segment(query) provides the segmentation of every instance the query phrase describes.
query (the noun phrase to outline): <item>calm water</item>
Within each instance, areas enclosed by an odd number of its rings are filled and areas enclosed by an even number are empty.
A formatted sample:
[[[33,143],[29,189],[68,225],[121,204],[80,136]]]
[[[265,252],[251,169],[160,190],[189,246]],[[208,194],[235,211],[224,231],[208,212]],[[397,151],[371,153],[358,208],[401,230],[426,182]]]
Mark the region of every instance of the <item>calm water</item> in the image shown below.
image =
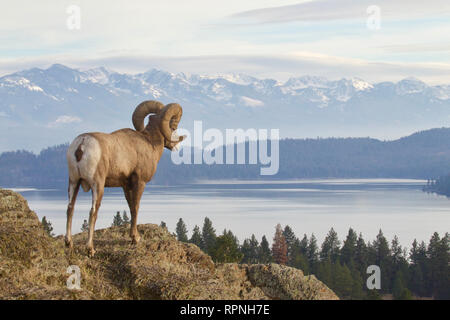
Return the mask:
[[[260,239],[264,233],[271,241],[276,223],[289,224],[298,236],[314,233],[321,242],[329,229],[334,227],[342,241],[350,227],[363,234],[366,240],[373,240],[381,228],[390,241],[396,233],[402,244],[409,247],[414,238],[428,242],[432,232],[437,231],[441,234],[450,231],[450,200],[444,197],[422,192],[421,188],[425,182],[420,180],[352,179],[348,180],[309,180],[268,182],[254,181],[221,181],[170,187],[148,185],[142,200],[138,223],[159,223],[165,221],[170,231],[174,231],[176,223],[181,216],[191,231],[195,224],[201,226],[205,215],[210,218],[219,234],[224,228],[231,229],[241,241],[253,233]],[[65,233],[65,213],[67,202],[67,194],[65,190],[47,190],[17,189],[28,201],[31,209],[35,211],[41,219],[44,215],[52,221],[56,235]],[[104,197],[95,228],[109,227],[116,211],[129,211],[121,189],[107,189]],[[73,232],[78,233],[84,219],[88,219],[91,200],[90,193],[85,193],[80,189],[74,215]]]

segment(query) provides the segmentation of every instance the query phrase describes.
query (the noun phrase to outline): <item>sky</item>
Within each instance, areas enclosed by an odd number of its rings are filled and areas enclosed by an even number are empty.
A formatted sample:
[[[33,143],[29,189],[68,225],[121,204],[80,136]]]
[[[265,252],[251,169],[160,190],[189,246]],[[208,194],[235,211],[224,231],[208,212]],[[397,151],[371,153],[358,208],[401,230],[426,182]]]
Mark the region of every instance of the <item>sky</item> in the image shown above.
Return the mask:
[[[156,68],[172,72],[197,73],[214,75],[224,73],[245,73],[261,78],[273,78],[281,80],[304,75],[325,76],[330,79],[358,77],[371,82],[396,81],[408,77],[415,77],[431,84],[450,83],[450,0],[442,0],[229,0],[225,1],[207,0],[107,0],[86,1],[48,0],[33,1],[17,0],[0,2],[0,75],[34,67],[46,68],[56,62],[80,69],[103,66],[119,72],[136,73]]]

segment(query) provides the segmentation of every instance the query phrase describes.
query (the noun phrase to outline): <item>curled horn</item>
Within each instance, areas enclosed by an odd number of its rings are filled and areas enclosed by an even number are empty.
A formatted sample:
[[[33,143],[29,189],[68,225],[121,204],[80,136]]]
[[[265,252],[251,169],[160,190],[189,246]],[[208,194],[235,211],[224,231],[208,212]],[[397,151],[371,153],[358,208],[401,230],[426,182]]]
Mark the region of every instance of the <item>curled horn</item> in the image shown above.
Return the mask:
[[[152,113],[159,114],[164,107],[164,106],[161,102],[155,101],[144,101],[137,106],[132,116],[132,120],[134,128],[138,131],[140,132],[144,130],[145,129],[144,120],[146,116]]]
[[[182,116],[182,109],[180,105],[176,103],[172,103],[165,106],[161,113],[161,118],[160,129],[165,139],[169,141],[174,143],[179,142],[184,138],[179,136],[177,141],[172,141],[172,132],[176,130],[179,122]]]

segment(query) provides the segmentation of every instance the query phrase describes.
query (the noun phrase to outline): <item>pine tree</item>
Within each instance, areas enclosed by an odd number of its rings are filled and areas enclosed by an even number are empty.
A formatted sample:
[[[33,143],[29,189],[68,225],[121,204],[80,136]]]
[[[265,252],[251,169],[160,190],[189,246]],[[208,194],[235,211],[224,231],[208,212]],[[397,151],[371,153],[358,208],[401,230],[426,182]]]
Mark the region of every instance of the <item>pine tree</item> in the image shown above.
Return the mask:
[[[414,240],[411,247],[409,255],[409,258],[412,264],[414,265],[418,263],[417,259],[418,251],[418,243],[416,239],[414,239]]]
[[[429,269],[429,283],[432,295],[435,296],[436,294],[436,288],[438,284],[439,278],[438,255],[440,239],[439,234],[435,231],[429,242],[427,250],[427,255],[429,262],[428,261]]]
[[[251,256],[250,254],[252,263],[258,263],[259,249],[259,243],[254,234],[253,233],[249,241],[250,247],[249,245]]]
[[[427,255],[429,260],[430,282],[431,292],[436,299],[450,299],[450,279],[449,256],[450,252],[449,243],[449,235],[447,232],[441,240],[439,235],[436,231],[432,236],[427,250]]]
[[[413,243],[413,246],[410,252],[411,265],[410,266],[411,283],[410,287],[416,295],[421,296],[432,296],[432,288],[430,284],[431,281],[429,269],[430,269],[429,262],[427,255],[427,250],[425,242],[423,241],[418,245],[416,239]]]
[[[130,220],[127,214],[126,210],[123,211],[122,219],[122,223],[123,225],[127,225],[130,224]]]
[[[333,284],[331,288],[335,291],[340,298],[344,299],[348,299],[351,297],[353,286],[353,279],[349,268],[345,265],[342,266],[338,261],[334,266],[333,273]]]
[[[409,285],[412,292],[419,296],[425,296],[426,292],[424,288],[425,287],[424,278],[423,272],[420,264],[415,264],[417,265],[411,265],[410,268],[410,274],[411,276],[410,281],[410,285]]]
[[[45,216],[44,216],[41,221],[42,226],[44,230],[49,236],[53,237],[54,235],[52,231],[53,231],[52,223],[48,220],[47,220]]]
[[[269,263],[273,261],[273,260],[270,247],[269,248],[269,244],[265,235],[262,238],[261,242],[259,247],[258,254],[259,259],[258,259],[260,263]]]
[[[289,266],[291,266],[302,270],[306,276],[309,272],[309,268],[307,259],[305,254],[301,253],[303,252],[302,245],[301,241],[297,238],[296,238],[294,243],[292,247],[292,251],[290,260],[289,261]]]
[[[404,282],[403,276],[401,272],[397,272],[394,278],[394,282],[392,288],[392,292],[394,299],[399,300],[401,300],[404,292],[405,287]]]
[[[253,258],[252,251],[250,245],[250,239],[245,239],[240,249],[243,256],[242,263],[253,263],[255,262],[251,262]]]
[[[384,236],[381,229],[380,229],[375,241],[374,241],[372,245],[369,249],[372,253],[375,259],[375,263],[372,263],[379,266],[381,271],[381,288],[382,292],[390,292],[391,287],[392,265],[391,253],[388,242]]]
[[[189,241],[191,243],[201,248],[203,247],[203,241],[202,236],[200,232],[200,228],[196,225],[195,224],[191,238]]]
[[[217,238],[215,229],[213,228],[211,220],[207,217],[204,220],[204,222],[202,230],[202,243],[203,247],[202,250],[207,253],[210,254],[212,249],[215,245],[216,238]]]
[[[361,300],[365,298],[365,293],[364,291],[365,283],[364,283],[360,273],[359,272],[355,267],[351,267],[350,270],[353,279],[351,297],[349,297],[353,300]]]
[[[81,231],[84,232],[89,230],[89,225],[86,219],[85,219],[81,227]]]
[[[395,235],[391,243],[391,251],[392,261],[394,266],[398,266],[403,260],[404,259],[403,254],[403,250],[400,244],[398,237]]]
[[[317,265],[317,269],[316,274],[317,278],[325,284],[330,287],[333,287],[333,272],[332,270],[335,266],[332,265],[330,258],[320,261]]]
[[[161,220],[160,227],[167,230],[167,226],[166,222],[162,221]]]
[[[306,234],[304,234],[304,236],[300,242],[299,248],[302,255],[306,257],[308,257],[308,255],[309,249],[308,251],[309,242],[308,238]]]
[[[348,232],[347,236],[343,244],[341,251],[341,257],[340,261],[348,265],[350,265],[354,263],[356,252],[357,241],[357,237],[358,237],[355,231],[351,228],[350,228]]]
[[[319,256],[318,249],[317,240],[314,234],[312,234],[309,240],[307,250],[307,257],[311,273],[316,273],[317,264],[319,260]]]
[[[355,266],[362,276],[366,274],[367,267],[369,264],[368,263],[368,249],[366,244],[361,233],[360,233],[358,238],[357,241],[355,251]]]
[[[304,255],[299,252],[295,252],[291,262],[291,266],[299,269],[303,271],[304,275],[308,275],[310,273],[309,270],[309,265],[307,259]]]
[[[320,258],[323,260],[329,258],[333,262],[335,262],[339,256],[340,244],[337,233],[335,232],[333,228],[331,228],[327,235],[322,244],[320,255]]]
[[[223,234],[215,238],[214,246],[210,250],[212,259],[216,262],[223,263],[234,263],[232,262],[239,263],[241,260],[243,255],[239,250],[239,243],[237,239],[231,231],[224,230]]]
[[[123,225],[123,221],[119,211],[118,210],[115,216],[114,216],[112,225],[111,225],[112,227],[117,226],[121,226]]]
[[[439,248],[438,257],[439,272],[441,279],[440,283],[437,287],[436,296],[438,299],[442,299],[449,300],[450,298],[450,263],[449,265],[450,257],[450,234],[447,232],[441,240]]]
[[[293,249],[295,242],[297,239],[292,229],[287,225],[286,225],[283,231],[283,235],[285,239],[287,246],[287,250],[288,260],[289,262],[292,258],[293,253]]]
[[[176,230],[177,240],[183,242],[188,242],[187,228],[182,218],[180,218],[176,226]]]
[[[254,264],[259,262],[259,244],[254,234],[253,233],[250,239],[245,239],[241,248],[241,253],[242,251],[243,255],[242,263],[245,263]]]
[[[288,260],[287,253],[287,246],[286,241],[283,235],[282,229],[280,224],[277,224],[276,229],[275,235],[273,239],[272,252],[273,258],[275,263],[281,264],[284,265],[286,264]]]
[[[402,283],[404,288],[408,288],[409,284],[408,280],[409,280],[410,276],[409,271],[410,270],[408,262],[406,258],[406,250],[404,250],[400,244],[398,237],[394,236],[393,240],[391,242],[391,254],[392,268],[391,272],[392,278],[392,288],[395,280],[396,273],[400,273],[402,277]],[[400,297],[403,293],[403,289],[399,295]]]

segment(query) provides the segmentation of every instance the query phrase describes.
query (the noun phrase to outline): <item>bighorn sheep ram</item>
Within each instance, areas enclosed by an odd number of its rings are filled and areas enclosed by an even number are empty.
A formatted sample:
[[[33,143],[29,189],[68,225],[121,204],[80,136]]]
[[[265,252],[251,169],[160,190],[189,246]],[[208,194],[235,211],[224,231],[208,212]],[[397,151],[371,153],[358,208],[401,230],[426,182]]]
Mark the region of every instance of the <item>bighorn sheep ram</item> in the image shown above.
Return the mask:
[[[89,255],[93,256],[95,252],[93,244],[93,234],[98,212],[104,192],[104,187],[122,187],[131,213],[131,221],[130,234],[133,244],[137,244],[141,240],[136,227],[140,200],[146,184],[151,180],[156,171],[158,163],[163,153],[164,147],[170,150],[178,150],[178,144],[185,138],[174,134],[182,115],[182,107],[178,104],[172,103],[165,106],[161,103],[156,101],[145,101],[137,106],[132,117],[132,121],[136,130],[128,129],[121,129],[109,134],[97,132],[80,134],[69,146],[67,153],[69,176],[67,219],[65,243],[68,247],[73,248],[71,229],[74,207],[80,184],[85,192],[92,190],[92,204],[89,217],[89,229],[87,247]],[[155,114],[150,116],[146,127],[144,124],[145,117],[150,114]]]

